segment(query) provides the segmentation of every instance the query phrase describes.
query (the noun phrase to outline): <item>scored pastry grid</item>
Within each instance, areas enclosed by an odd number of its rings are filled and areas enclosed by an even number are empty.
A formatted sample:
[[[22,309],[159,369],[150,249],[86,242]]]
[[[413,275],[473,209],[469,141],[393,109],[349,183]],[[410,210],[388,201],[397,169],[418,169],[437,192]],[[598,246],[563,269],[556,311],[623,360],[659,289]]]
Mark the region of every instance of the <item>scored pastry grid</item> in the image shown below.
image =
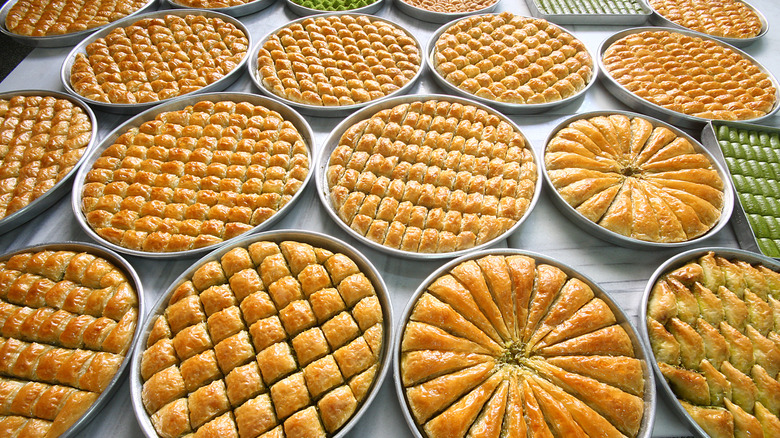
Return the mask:
[[[103,38],[99,38],[85,47],[83,53],[77,53],[70,70],[69,78],[71,87],[81,96],[99,102],[126,104],[153,102],[197,91],[225,77],[241,63],[248,51],[249,37],[237,26],[220,18],[201,15],[167,15],[159,17],[143,18],[126,27],[118,27]]]
[[[17,0],[7,13],[5,21],[6,28],[12,33],[25,36],[38,37],[61,35],[78,32],[106,25],[132,14],[148,4],[149,0],[131,0],[127,1],[111,0],[85,0],[81,1],[67,0]]]
[[[683,27],[717,37],[738,38],[754,38],[762,32],[763,25],[759,16],[753,9],[740,0],[722,0],[703,3],[690,0],[649,0],[650,6],[661,16]]]
[[[572,2],[561,2],[558,0],[534,0],[540,11],[547,14],[646,14],[648,13],[643,6],[638,0],[579,0]]]
[[[637,436],[644,413],[645,366],[635,355],[633,342],[608,304],[580,279],[569,276],[559,268],[523,255],[488,255],[460,263],[433,280],[410,308],[410,314],[400,341],[400,376],[406,401],[421,434],[431,438],[499,433],[502,429],[514,431],[520,436],[615,436]]]
[[[724,202],[724,183],[708,156],[698,151],[690,141],[663,126],[655,126],[645,118],[616,114],[607,114],[594,117],[575,120],[556,133],[547,144],[544,157],[547,175],[559,196],[585,218],[613,232],[639,240],[654,242],[682,242],[704,235],[720,220]]]
[[[136,293],[123,273],[106,260],[87,253],[44,250],[17,254],[0,263],[0,387],[0,429],[11,436],[58,436],[83,415],[112,380],[122,364],[133,337],[138,315],[138,303]]]
[[[418,73],[422,65],[421,55],[416,40],[404,30],[391,23],[368,16],[354,15],[331,15],[322,17],[307,18],[290,24],[269,36],[259,49],[256,73],[263,87],[278,96],[296,103],[319,106],[341,106],[352,105],[382,98],[397,91],[409,83]]]
[[[684,34],[662,30],[653,30],[631,34],[612,43],[603,54],[602,61],[606,71],[616,82],[633,94],[656,105],[675,112],[707,119],[730,120],[741,120],[759,118],[771,112],[775,108],[777,90],[770,76],[753,62],[739,53],[714,41]]]
[[[9,99],[0,99],[0,218],[6,217],[23,208],[46,193],[68,174],[79,161],[91,141],[92,125],[89,117],[83,109],[66,99],[61,99],[50,96],[14,96]]]
[[[594,64],[584,44],[560,28],[544,20],[504,13],[471,17],[459,21],[445,30],[437,40],[432,57],[436,71],[448,82],[460,89],[476,96],[494,101],[518,104],[541,104],[563,100],[576,94],[589,84],[593,76]]]
[[[513,227],[527,212],[535,192],[537,169],[533,156],[522,134],[497,115],[471,105],[454,102],[431,100],[400,105],[379,112],[347,129],[330,155],[326,175],[331,205],[341,220],[356,232],[381,245],[405,251],[426,253],[449,252],[470,248],[495,239]]]
[[[244,233],[267,220],[288,203],[300,189],[309,172],[308,149],[301,135],[292,123],[275,111],[245,102],[219,102],[201,101],[182,110],[166,112],[122,134],[97,158],[84,180],[81,204],[87,223],[103,239],[125,248],[150,252],[167,252],[184,251],[216,244]]]
[[[378,362],[383,353],[383,310],[371,282],[347,256],[293,241],[279,243],[262,242],[231,250],[219,261],[207,262],[195,270],[192,277],[174,290],[166,309],[154,320],[141,361],[142,401],[157,432],[163,436],[179,436],[190,431],[220,431],[220,436],[269,436],[310,437],[332,435],[351,418],[367,395],[378,370]]]
[[[498,0],[469,0],[458,2],[452,2],[444,0],[401,0],[403,2],[415,7],[429,11],[444,13],[454,13],[473,12],[482,10],[491,6],[498,2]]]
[[[780,372],[780,300],[780,274],[759,263],[750,263],[738,257],[727,257],[710,252],[662,275],[653,285],[647,304],[647,327],[650,343],[660,371],[685,410],[712,437],[747,436],[776,436],[780,431],[780,383],[777,379]]]

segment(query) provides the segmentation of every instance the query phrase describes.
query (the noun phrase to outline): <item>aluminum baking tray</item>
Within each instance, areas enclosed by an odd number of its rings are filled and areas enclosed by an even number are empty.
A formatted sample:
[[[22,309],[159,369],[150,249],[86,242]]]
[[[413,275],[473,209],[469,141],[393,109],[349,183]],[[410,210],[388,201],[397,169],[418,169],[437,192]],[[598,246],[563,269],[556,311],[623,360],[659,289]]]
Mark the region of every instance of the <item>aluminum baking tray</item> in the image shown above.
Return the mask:
[[[58,182],[44,194],[23,208],[5,217],[0,219],[0,234],[5,233],[35,218],[65,195],[72,187],[72,179],[91,152],[97,143],[98,123],[95,114],[82,100],[63,93],[46,90],[25,90],[4,93],[0,94],[0,99],[9,99],[15,96],[52,96],[56,98],[69,100],[84,111],[91,123],[91,138],[81,158],[73,168]]]
[[[389,349],[392,342],[394,318],[388,289],[379,272],[368,258],[346,243],[328,235],[310,231],[296,230],[278,230],[245,237],[210,253],[199,260],[177,278],[156,303],[147,319],[138,343],[133,351],[130,375],[130,388],[134,412],[144,435],[150,438],[157,438],[158,436],[143,405],[142,398],[143,381],[140,370],[142,355],[153,324],[157,316],[163,314],[176,287],[186,280],[190,279],[195,271],[205,263],[220,260],[223,255],[235,248],[245,248],[254,242],[264,241],[278,243],[289,240],[306,243],[316,247],[323,248],[335,253],[341,253],[352,259],[373,285],[383,311],[383,351],[379,362],[379,368],[372,385],[364,400],[347,423],[332,436],[336,438],[343,438],[349,431],[370,408],[371,404],[378,392],[390,366],[391,353]]]
[[[750,61],[769,77],[776,89],[776,101],[772,110],[764,116],[749,120],[752,122],[761,120],[770,117],[780,109],[780,84],[772,73],[751,56],[737,48],[721,41],[706,37],[694,32],[679,29],[655,27],[640,27],[621,31],[609,37],[602,42],[598,51],[598,64],[601,71],[601,80],[607,90],[620,101],[634,110],[683,128],[700,130],[710,119],[693,116],[673,111],[650,102],[639,97],[618,83],[605,69],[603,63],[603,57],[608,48],[615,42],[626,36],[648,31],[667,31],[709,40],[734,51]]]
[[[47,250],[54,251],[68,251],[85,252],[103,258],[111,263],[124,273],[129,283],[136,291],[138,304],[138,315],[132,341],[119,368],[104,390],[81,418],[71,425],[59,438],[73,438],[78,436],[82,429],[98,416],[103,408],[108,404],[116,391],[120,387],[132,359],[132,354],[139,342],[143,325],[143,319],[146,314],[145,302],[142,283],[133,266],[120,256],[112,251],[94,244],[78,242],[63,242],[38,245],[17,249],[0,256],[0,262],[5,262],[14,255],[25,252],[35,252]]]
[[[494,12],[501,0],[497,0],[492,4],[481,9],[469,12],[446,13],[427,10],[410,4],[402,0],[395,0],[394,3],[398,8],[399,10],[412,17],[424,21],[436,23],[445,23],[472,15],[484,14]]]
[[[585,3],[600,5],[606,10],[610,6],[615,7],[619,4],[623,5],[633,3],[640,11],[635,13],[625,12],[567,12],[563,11],[557,12],[546,9],[541,0],[525,0],[533,16],[544,19],[554,23],[565,25],[575,25],[579,24],[590,25],[644,25],[653,13],[641,0],[581,0],[558,2],[569,8],[576,7],[585,8]],[[545,0],[547,4],[552,0]]]
[[[287,7],[296,14],[300,16],[307,16],[326,13],[340,12],[360,14],[373,14],[380,10],[384,6],[385,0],[377,0],[372,3],[362,7],[340,11],[336,11],[322,10],[306,7],[297,3],[292,0],[285,0]]]
[[[74,45],[78,43],[89,35],[114,23],[111,23],[94,28],[62,35],[56,35],[41,37],[24,36],[14,33],[7,29],[6,24],[6,18],[10,10],[18,0],[11,0],[4,4],[0,11],[0,32],[22,44],[34,47],[44,47],[48,48],[55,47],[62,47]],[[156,0],[148,0],[148,2],[136,11],[126,17],[132,17],[156,10],[158,5]]]
[[[404,329],[409,321],[415,305],[419,298],[435,280],[446,274],[457,265],[466,261],[475,260],[488,255],[508,256],[521,255],[533,258],[538,265],[542,263],[551,265],[561,269],[569,278],[577,278],[589,286],[594,291],[594,297],[603,300],[609,307],[616,317],[616,321],[628,334],[634,347],[635,357],[642,362],[643,370],[646,377],[644,389],[644,414],[639,431],[635,438],[651,438],[656,406],[656,393],[655,380],[649,364],[652,360],[652,355],[640,338],[630,320],[617,303],[592,280],[569,266],[554,259],[538,253],[517,249],[492,249],[469,254],[452,261],[439,268],[423,281],[420,287],[414,292],[401,317],[393,345],[393,378],[397,396],[401,405],[404,417],[413,434],[417,438],[423,438],[427,436],[420,427],[416,425],[403,389],[400,373],[401,345]]]
[[[588,49],[588,53],[593,61],[593,74],[589,81],[582,90],[573,95],[559,101],[536,104],[521,104],[501,102],[477,96],[459,88],[448,81],[440,74],[436,68],[434,57],[436,43],[444,32],[455,23],[448,23],[438,29],[429,41],[426,51],[430,68],[437,83],[443,87],[447,92],[468,98],[490,106],[503,113],[508,114],[537,114],[548,111],[577,102],[581,103],[584,96],[596,81],[598,74],[598,67],[595,59]],[[566,29],[560,28],[572,35],[576,38],[577,37]],[[577,111],[572,108],[572,113]],[[553,24],[553,26],[561,27]]]
[[[411,80],[397,90],[379,99],[351,105],[337,106],[320,106],[301,103],[284,98],[274,93],[263,85],[262,80],[259,76],[257,66],[260,48],[274,35],[286,27],[313,18],[311,17],[303,17],[283,25],[270,32],[255,45],[250,54],[247,64],[249,75],[253,83],[263,94],[293,107],[301,113],[305,115],[324,117],[342,117],[377,101],[407,93],[416,83],[422,75],[425,69],[424,53],[419,41],[408,29],[390,20],[375,16],[370,16],[371,20],[386,22],[400,29],[415,41],[420,55],[420,65],[418,71]],[[365,16],[365,14],[345,13],[331,13],[319,14],[317,18],[324,17],[348,15],[349,16]]]
[[[217,245],[184,251],[156,253],[129,249],[114,244],[100,237],[88,224],[81,207],[81,196],[86,176],[100,155],[113,144],[116,139],[129,129],[138,127],[147,121],[154,120],[156,116],[164,112],[175,111],[202,101],[221,101],[248,102],[255,105],[261,105],[279,113],[296,127],[306,144],[309,158],[309,172],[298,191],[289,202],[264,222],[250,230],[246,234],[267,230],[291,210],[312,178],[314,158],[314,135],[306,119],[285,105],[265,97],[247,93],[221,92],[179,98],[150,109],[128,120],[108,134],[91,152],[75,177],[71,199],[71,206],[78,223],[89,236],[103,245],[118,252],[134,256],[159,259],[170,259],[199,256],[213,250],[217,246],[228,245],[240,239],[242,234]]]
[[[128,26],[142,19],[164,17],[168,15],[183,17],[190,15],[198,15],[210,18],[219,18],[234,25],[246,35],[248,40],[247,51],[252,47],[253,41],[249,29],[236,18],[217,12],[205,10],[172,9],[174,10],[163,10],[137,16],[129,17],[118,21],[86,38],[73,49],[66,57],[61,69],[61,81],[67,92],[82,99],[90,105],[98,109],[117,114],[135,114],[160,104],[182,96],[151,102],[128,104],[119,104],[97,101],[80,96],[71,86],[70,73],[77,54],[86,54],[86,47],[97,40],[106,36],[116,28]],[[236,67],[222,78],[192,93],[185,94],[184,96],[224,90],[243,74],[244,66],[248,57],[248,52]]]
[[[709,434],[704,431],[687,413],[680,403],[658,367],[650,342],[646,321],[648,317],[647,312],[648,301],[654,285],[663,274],[683,266],[687,263],[696,260],[711,251],[717,256],[721,256],[728,259],[739,259],[752,264],[759,263],[775,271],[780,271],[780,265],[776,260],[743,250],[723,247],[710,247],[689,250],[672,257],[662,264],[651,276],[643,293],[639,311],[639,332],[645,349],[648,353],[648,360],[652,365],[660,391],[665,399],[666,403],[697,438],[710,438]]]
[[[277,0],[253,0],[244,4],[234,6],[215,8],[201,8],[193,7],[175,0],[164,0],[165,3],[171,8],[202,10],[204,9],[222,13],[234,17],[240,17],[258,12],[272,5]]]
[[[734,1],[740,1],[758,16],[762,26],[762,28],[757,36],[749,38],[732,38],[712,35],[690,29],[668,19],[656,11],[648,1],[648,4],[652,12],[650,19],[650,23],[654,25],[689,31],[703,37],[713,38],[724,42],[736,47],[743,47],[751,44],[763,37],[768,32],[769,24],[765,16],[756,8],[747,2],[739,0]]]
[[[665,249],[682,247],[698,243],[718,233],[728,222],[735,204],[732,182],[727,171],[708,148],[704,147],[700,142],[684,131],[660,120],[640,114],[624,111],[611,110],[613,111],[599,111],[577,114],[566,119],[555,126],[545,141],[545,153],[548,144],[557,133],[574,121],[588,118],[618,114],[630,117],[640,117],[651,122],[654,127],[662,126],[670,130],[680,137],[687,139],[697,152],[704,154],[710,161],[724,183],[723,196],[723,204],[718,222],[706,233],[701,236],[687,241],[666,243],[645,241],[625,236],[607,229],[593,222],[585,217],[569,204],[564,199],[555,189],[549,178],[545,161],[542,159],[543,175],[554,205],[568,218],[582,229],[591,234],[608,242],[625,247],[640,249]]]
[[[360,110],[345,119],[335,127],[320,149],[316,165],[314,169],[317,192],[323,206],[332,219],[345,231],[364,244],[379,251],[402,258],[427,260],[457,257],[467,253],[490,247],[500,242],[518,229],[531,213],[539,198],[541,190],[541,181],[539,160],[531,144],[516,124],[509,118],[489,107],[480,103],[460,97],[445,95],[427,94],[404,96],[383,100]],[[537,166],[537,179],[532,199],[524,216],[513,226],[502,235],[492,240],[468,249],[443,253],[416,253],[388,247],[368,239],[354,230],[339,217],[330,200],[329,188],[327,182],[327,170],[330,156],[339,144],[340,138],[352,125],[369,118],[381,110],[394,107],[401,104],[428,100],[435,100],[453,102],[474,106],[497,116],[503,121],[509,124],[523,136]]]

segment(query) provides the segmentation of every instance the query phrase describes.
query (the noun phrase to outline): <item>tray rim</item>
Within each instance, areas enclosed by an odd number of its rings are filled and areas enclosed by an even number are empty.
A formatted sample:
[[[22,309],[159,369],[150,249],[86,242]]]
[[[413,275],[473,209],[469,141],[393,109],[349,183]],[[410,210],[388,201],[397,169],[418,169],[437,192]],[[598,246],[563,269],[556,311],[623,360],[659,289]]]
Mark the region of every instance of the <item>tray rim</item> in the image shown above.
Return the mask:
[[[476,11],[466,12],[445,13],[427,10],[410,4],[402,0],[394,0],[395,5],[405,14],[422,21],[442,24],[446,23],[473,15],[477,15],[489,13],[495,11],[502,0],[497,0],[492,4]]]
[[[233,17],[239,17],[258,12],[270,6],[276,2],[276,0],[254,0],[244,4],[233,6],[214,8],[203,8],[190,6],[180,3],[175,0],[162,0],[166,6],[172,9],[203,10],[207,10],[216,12],[220,12]]]

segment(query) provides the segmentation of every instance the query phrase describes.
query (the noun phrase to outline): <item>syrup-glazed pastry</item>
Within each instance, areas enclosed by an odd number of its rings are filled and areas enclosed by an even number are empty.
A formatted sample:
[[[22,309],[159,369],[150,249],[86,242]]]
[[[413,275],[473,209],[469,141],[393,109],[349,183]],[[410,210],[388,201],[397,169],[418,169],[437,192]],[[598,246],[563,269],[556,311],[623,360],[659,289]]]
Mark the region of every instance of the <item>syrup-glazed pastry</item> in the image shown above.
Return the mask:
[[[661,16],[683,27],[717,37],[738,38],[754,38],[762,31],[762,24],[759,15],[750,7],[740,0],[719,0],[703,3],[692,0],[649,0],[650,6]]]
[[[68,34],[87,30],[106,25],[132,14],[148,4],[149,0],[132,0],[126,1],[110,0],[17,0],[7,13],[5,21],[6,29],[15,34],[32,37],[47,37]]]
[[[494,5],[499,0],[469,0],[454,2],[442,0],[400,0],[405,3],[418,8],[429,11],[443,13],[460,13],[480,11]]]
[[[172,0],[177,4],[193,8],[210,9],[224,8],[240,6],[259,0]]]

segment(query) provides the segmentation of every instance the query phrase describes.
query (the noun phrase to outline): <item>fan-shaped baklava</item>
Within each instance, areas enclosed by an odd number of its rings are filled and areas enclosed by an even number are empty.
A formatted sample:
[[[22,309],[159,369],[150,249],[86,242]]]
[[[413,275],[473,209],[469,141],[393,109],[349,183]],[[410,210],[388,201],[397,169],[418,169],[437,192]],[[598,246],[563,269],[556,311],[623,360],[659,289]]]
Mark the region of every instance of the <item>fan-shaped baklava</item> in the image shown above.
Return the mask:
[[[419,45],[412,35],[388,21],[365,15],[328,15],[317,16],[292,23],[269,36],[259,49],[256,75],[263,87],[278,96],[296,103],[318,106],[347,106],[379,99],[397,91],[408,83],[416,76],[422,65]]]
[[[205,262],[172,292],[166,308],[153,320],[140,365],[143,384],[141,399],[155,429],[162,437],[177,437],[189,434],[217,434],[221,437],[274,437],[305,438],[330,436],[347,423],[370,392],[378,371],[380,357],[384,355],[384,311],[371,282],[350,257],[296,241],[270,242],[263,241],[230,250],[217,261]]]
[[[202,101],[183,109],[160,113],[157,117],[123,133],[95,160],[85,177],[82,191],[81,207],[87,223],[100,237],[113,244],[129,249],[147,252],[170,252],[191,250],[216,244],[244,233],[265,221],[288,203],[303,185],[309,170],[308,146],[294,125],[277,112],[246,102],[220,101]]]
[[[593,77],[594,63],[584,44],[561,28],[544,20],[514,15],[508,12],[498,14],[473,16],[460,20],[446,29],[436,41],[432,56],[433,66],[443,79],[463,91],[482,98],[500,102],[520,104],[539,104],[559,101],[575,95],[586,87]]]
[[[84,53],[77,53],[69,73],[70,85],[79,95],[94,101],[117,104],[132,104],[158,101],[197,91],[225,77],[239,65],[247,54],[250,37],[232,23],[219,18],[201,15],[170,15],[142,18],[130,25],[116,28],[107,35],[86,46]]]
[[[719,0],[704,2],[700,2],[693,0],[649,0],[649,4],[661,16],[683,27],[717,37],[738,38],[754,38],[762,32],[762,23],[758,14],[741,0]]]
[[[149,3],[149,0],[131,0],[127,1],[111,0],[17,0],[7,13],[5,21],[6,29],[15,34],[33,37],[45,37],[68,34],[83,31],[105,25],[123,18],[137,11]]]
[[[606,71],[617,83],[636,96],[662,108],[687,115],[706,119],[737,120],[755,119],[764,116],[773,110],[777,103],[777,90],[770,76],[752,61],[733,49],[709,39],[701,38],[667,30],[651,30],[630,34],[614,42],[606,49],[602,59]]]
[[[6,437],[56,437],[64,432],[84,414],[107,387],[118,371],[132,342],[138,317],[138,298],[132,284],[121,270],[105,259],[88,253],[63,250],[43,250],[16,254],[0,263],[0,429]]]
[[[83,155],[92,139],[92,121],[82,108],[67,99],[41,95],[19,95],[6,99],[0,99],[0,220],[20,210],[46,193],[71,172]]]
[[[521,437],[584,436],[635,437],[642,426],[647,367],[635,354],[637,349],[617,314],[582,279],[568,275],[560,268],[524,255],[486,255],[460,263],[431,282],[413,304],[400,341],[400,377],[406,404],[422,435],[431,438],[462,436],[497,436],[503,431]]]
[[[544,157],[547,176],[560,197],[585,218],[613,232],[639,240],[654,242],[682,242],[698,237],[708,232],[720,219],[724,201],[724,183],[709,156],[703,153],[684,137],[661,125],[656,124],[642,117],[619,114],[607,114],[575,120],[553,135],[547,144]]]
[[[399,0],[410,5],[428,11],[443,13],[462,13],[479,11],[487,8],[498,2],[500,0],[467,0],[455,2],[443,0]]]
[[[728,258],[710,252],[664,274],[655,282],[649,295],[646,321],[649,338],[659,369],[684,408],[703,430],[713,438],[754,436],[766,438],[780,436],[780,383],[777,378],[780,368],[780,273],[757,263],[749,263],[738,258]]]
[[[501,236],[515,225],[527,212],[535,192],[538,170],[532,153],[522,134],[512,125],[495,113],[468,104],[446,101],[429,100],[402,104],[380,111],[348,128],[331,154],[326,175],[331,204],[340,219],[356,232],[381,245],[410,252],[431,253],[452,252],[483,244]]]

